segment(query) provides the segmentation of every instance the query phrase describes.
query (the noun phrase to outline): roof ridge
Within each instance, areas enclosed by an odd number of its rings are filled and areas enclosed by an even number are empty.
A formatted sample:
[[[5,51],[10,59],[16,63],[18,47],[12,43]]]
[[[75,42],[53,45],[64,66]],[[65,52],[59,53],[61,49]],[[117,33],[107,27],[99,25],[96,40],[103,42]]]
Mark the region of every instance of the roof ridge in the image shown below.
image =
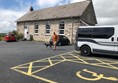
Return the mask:
[[[91,2],[87,0],[87,1],[76,2],[67,4],[59,5],[50,7],[42,8],[37,10],[33,10],[35,11],[46,10],[44,9],[56,8],[61,7],[68,6],[80,3],[87,2]]]
[[[28,12],[23,16],[16,21],[17,22],[26,21],[41,20],[51,19],[62,18],[77,17],[81,16],[83,12],[84,12],[88,5],[89,5],[90,1],[84,1],[80,2],[74,3],[58,6],[45,8],[37,10],[31,11],[33,12]]]

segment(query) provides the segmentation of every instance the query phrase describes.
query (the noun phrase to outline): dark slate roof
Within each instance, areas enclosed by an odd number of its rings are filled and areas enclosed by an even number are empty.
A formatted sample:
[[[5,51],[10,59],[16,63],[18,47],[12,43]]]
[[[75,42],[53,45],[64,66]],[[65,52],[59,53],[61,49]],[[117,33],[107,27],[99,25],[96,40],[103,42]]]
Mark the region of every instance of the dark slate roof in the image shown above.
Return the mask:
[[[66,18],[73,17],[77,17],[81,16],[87,7],[89,5],[90,1],[81,1],[83,2],[79,2],[65,5],[58,6],[54,7],[46,8],[38,10],[37,10],[30,12],[29,12],[17,20],[16,22],[30,21],[45,20],[51,19]]]

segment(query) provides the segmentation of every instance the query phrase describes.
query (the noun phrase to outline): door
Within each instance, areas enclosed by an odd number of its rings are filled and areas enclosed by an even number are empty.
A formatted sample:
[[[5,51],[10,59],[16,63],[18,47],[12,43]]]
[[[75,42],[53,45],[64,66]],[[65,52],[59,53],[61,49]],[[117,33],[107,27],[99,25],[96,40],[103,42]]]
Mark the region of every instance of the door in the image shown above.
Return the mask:
[[[28,24],[26,22],[24,25],[24,38],[27,39],[27,35],[28,29]]]
[[[112,53],[112,56],[115,50],[115,46],[114,48],[115,44],[115,33],[116,35],[114,27],[99,27],[101,28],[97,28],[93,29],[93,38],[96,38],[94,39],[97,43],[96,42],[96,46],[94,46],[94,49],[97,49],[97,52],[99,52],[103,54],[107,54],[111,55]]]

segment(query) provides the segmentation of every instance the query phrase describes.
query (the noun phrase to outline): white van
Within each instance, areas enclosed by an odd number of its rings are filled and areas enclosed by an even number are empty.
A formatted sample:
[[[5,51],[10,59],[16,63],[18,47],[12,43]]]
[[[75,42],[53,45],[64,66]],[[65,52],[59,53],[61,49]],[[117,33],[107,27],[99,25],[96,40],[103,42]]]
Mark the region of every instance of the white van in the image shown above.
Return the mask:
[[[76,35],[76,39],[75,48],[78,52],[80,49],[81,55],[89,56],[88,55],[96,53],[94,54],[101,54],[114,55],[118,55],[118,25],[113,25],[115,26],[80,26],[77,31]]]

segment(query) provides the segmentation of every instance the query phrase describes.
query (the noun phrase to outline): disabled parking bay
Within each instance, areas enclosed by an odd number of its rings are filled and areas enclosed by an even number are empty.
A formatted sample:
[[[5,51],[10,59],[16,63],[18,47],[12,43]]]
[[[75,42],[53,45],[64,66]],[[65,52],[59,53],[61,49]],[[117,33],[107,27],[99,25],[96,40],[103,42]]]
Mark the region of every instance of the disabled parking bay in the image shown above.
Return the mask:
[[[34,61],[27,63],[12,67],[11,69],[22,74],[38,79],[42,83],[89,83],[93,82],[98,83],[118,83],[118,62],[116,61],[107,60],[94,58],[80,56],[78,52],[76,51],[73,51],[69,52],[62,54],[46,58]]]

